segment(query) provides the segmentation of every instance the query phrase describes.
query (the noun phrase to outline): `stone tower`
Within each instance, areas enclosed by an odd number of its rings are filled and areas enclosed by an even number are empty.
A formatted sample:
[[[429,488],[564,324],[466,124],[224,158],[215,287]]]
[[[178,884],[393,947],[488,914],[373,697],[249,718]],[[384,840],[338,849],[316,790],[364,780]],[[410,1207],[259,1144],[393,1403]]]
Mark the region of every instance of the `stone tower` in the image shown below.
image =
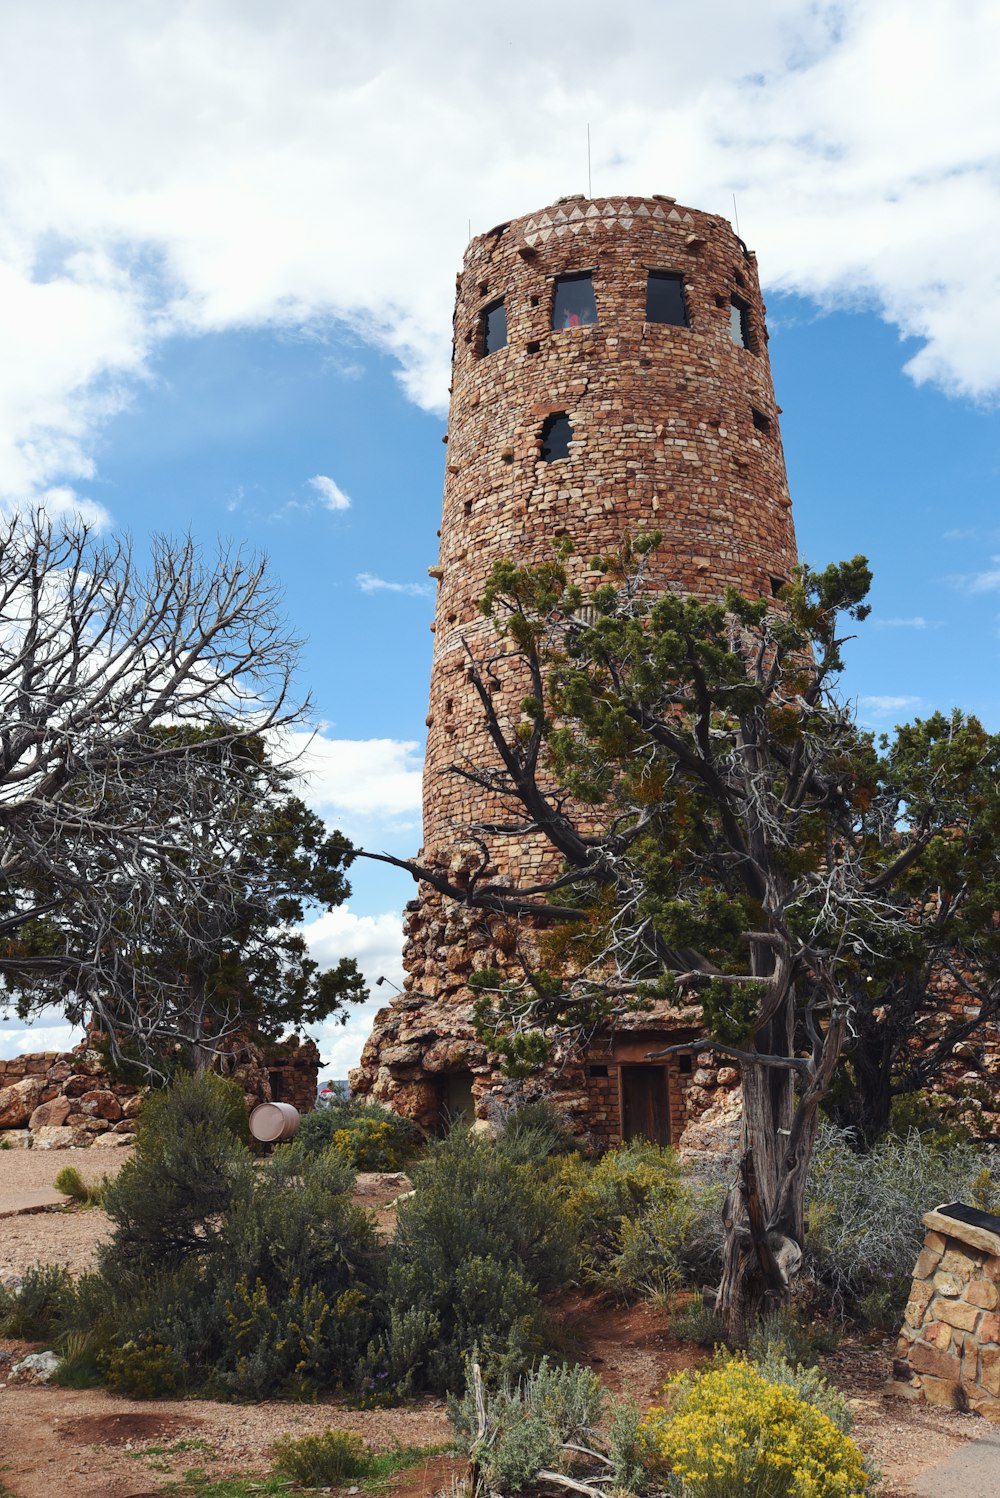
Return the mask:
[[[467,650],[482,658],[493,636],[477,605],[494,560],[512,556],[525,563],[550,558],[552,536],[569,533],[584,556],[613,547],[625,531],[661,530],[655,573],[661,585],[708,597],[731,585],[752,596],[770,596],[791,576],[796,550],[755,258],[725,220],[656,196],[588,200],[575,196],[471,240],[457,281],[453,373],[438,580],[424,794],[424,861],[456,866],[465,826],[482,817],[482,791],[447,771],[453,763],[490,760],[479,704],[466,674]],[[441,1114],[474,1108],[481,1116],[505,1085],[469,1026],[468,974],[503,960],[505,933],[423,889],[407,910],[406,993],[379,1016],[351,1085],[432,1126]],[[697,1010],[671,1011],[617,1028],[602,1050],[560,1076],[562,1099],[598,1137],[630,1133],[630,1114],[666,1140],[708,1100],[716,1078],[707,1057],[697,1055]],[[503,872],[519,883],[549,857],[540,844],[523,841],[502,852]],[[645,1053],[666,1036],[692,1038],[692,1053],[652,1068]]]

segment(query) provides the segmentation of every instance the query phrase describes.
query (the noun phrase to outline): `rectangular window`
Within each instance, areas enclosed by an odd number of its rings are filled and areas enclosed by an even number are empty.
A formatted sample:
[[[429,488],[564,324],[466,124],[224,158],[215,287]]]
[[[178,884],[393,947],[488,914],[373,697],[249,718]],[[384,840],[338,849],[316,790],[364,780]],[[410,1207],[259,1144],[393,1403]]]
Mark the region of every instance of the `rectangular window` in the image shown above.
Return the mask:
[[[751,407],[753,427],[758,431],[762,433],[768,433],[770,430],[770,419],[763,413],[756,408]]]
[[[682,276],[676,273],[651,270],[648,274],[646,309],[646,322],[689,327]]]
[[[750,349],[749,311],[746,303],[734,296],[730,300],[730,321],[731,335],[734,343],[741,347]]]
[[[569,458],[569,444],[573,437],[573,429],[567,413],[554,413],[548,417],[543,425],[541,435],[541,459],[546,462],[552,462]]]
[[[552,328],[560,330],[595,324],[598,319],[591,272],[558,277],[555,283]]]
[[[592,1078],[605,1078],[609,1077],[609,1069],[607,1064],[591,1064],[589,1067],[589,1076]]]
[[[487,306],[482,313],[482,353],[486,356],[507,345],[507,320],[504,300],[501,298]]]

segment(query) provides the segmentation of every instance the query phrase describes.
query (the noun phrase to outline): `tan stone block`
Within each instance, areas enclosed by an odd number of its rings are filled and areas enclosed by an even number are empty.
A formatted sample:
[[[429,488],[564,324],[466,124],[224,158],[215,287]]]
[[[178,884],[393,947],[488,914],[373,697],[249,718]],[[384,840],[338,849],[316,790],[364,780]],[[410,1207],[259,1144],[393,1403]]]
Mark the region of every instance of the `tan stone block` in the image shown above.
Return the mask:
[[[934,1274],[932,1282],[935,1290],[939,1295],[951,1298],[956,1298],[961,1295],[964,1285],[964,1281],[954,1274],[939,1271]]]
[[[980,1394],[976,1391],[971,1391],[968,1395],[971,1408],[979,1415],[995,1423],[1000,1423],[1000,1399],[994,1398]]]
[[[943,1321],[928,1321],[921,1330],[920,1335],[921,1339],[942,1350],[947,1349],[952,1343],[952,1328]]]
[[[937,1299],[932,1305],[931,1314],[942,1321],[963,1331],[972,1331],[982,1312],[980,1307],[967,1304],[964,1300],[948,1301]]]
[[[959,1383],[956,1381],[927,1374],[923,1381],[923,1394],[928,1403],[938,1406],[951,1409],[963,1408],[965,1402]]]
[[[933,1289],[931,1285],[925,1282],[917,1282],[911,1287],[910,1298],[906,1306],[905,1319],[911,1326],[918,1327],[921,1323],[928,1305],[933,1297]]]
[[[908,1353],[908,1361],[914,1370],[923,1374],[929,1374],[939,1378],[957,1381],[960,1375],[960,1363],[958,1358],[952,1354],[930,1345],[922,1340],[913,1344]]]
[[[949,1247],[942,1256],[938,1268],[943,1271],[954,1273],[960,1278],[968,1280],[981,1262],[981,1256],[955,1247]]]
[[[974,1387],[978,1381],[978,1370],[979,1348],[974,1336],[967,1336],[964,1344],[961,1369],[961,1382],[964,1389],[968,1390]]]
[[[988,1393],[1000,1396],[1000,1347],[983,1347],[980,1351],[980,1365],[979,1382]]]
[[[63,1097],[57,1097],[49,1101],[42,1102],[32,1113],[29,1122],[29,1128],[34,1131],[46,1127],[59,1127],[64,1124],[69,1114],[71,1105],[69,1100]]]
[[[1000,1343],[1000,1313],[993,1311],[983,1312],[979,1328],[979,1339],[982,1344]]]
[[[914,1280],[925,1280],[930,1277],[939,1264],[941,1256],[939,1252],[929,1248],[925,1245],[921,1251],[914,1267],[913,1274]]]
[[[926,1233],[924,1241],[924,1248],[936,1251],[940,1253],[944,1251],[946,1247],[946,1237],[937,1231],[931,1230]]]
[[[981,1279],[976,1279],[971,1282],[965,1291],[965,1300],[971,1304],[976,1305],[988,1310],[994,1310],[1000,1303],[1000,1292],[992,1281]]]

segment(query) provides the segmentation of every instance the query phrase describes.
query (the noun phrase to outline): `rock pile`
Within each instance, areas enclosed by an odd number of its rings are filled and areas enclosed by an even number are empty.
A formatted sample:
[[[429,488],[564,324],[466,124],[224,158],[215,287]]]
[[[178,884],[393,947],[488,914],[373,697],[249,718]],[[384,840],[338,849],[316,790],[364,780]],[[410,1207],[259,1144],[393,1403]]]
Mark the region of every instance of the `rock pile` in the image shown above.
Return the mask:
[[[10,1147],[48,1148],[87,1145],[127,1145],[135,1128],[142,1094],[134,1085],[115,1080],[104,1070],[99,1053],[85,1046],[69,1053],[35,1053],[0,1061],[0,1141]]]

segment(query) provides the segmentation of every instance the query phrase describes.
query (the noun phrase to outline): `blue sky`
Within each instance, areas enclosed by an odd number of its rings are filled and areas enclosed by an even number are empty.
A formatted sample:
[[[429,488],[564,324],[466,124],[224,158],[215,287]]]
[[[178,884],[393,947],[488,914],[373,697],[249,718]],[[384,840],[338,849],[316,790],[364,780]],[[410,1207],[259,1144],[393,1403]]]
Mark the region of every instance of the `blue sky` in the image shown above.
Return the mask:
[[[688,204],[729,215],[736,192],[742,233],[759,255],[771,336],[770,349],[801,555],[818,564],[861,550],[875,565],[874,613],[850,652],[846,689],[875,729],[956,702],[1000,729],[1000,546],[997,391],[1000,387],[1000,120],[991,103],[1000,18],[988,4],[763,2],[757,6],[639,2],[623,21],[582,0],[561,48],[530,54],[538,7],[516,0],[476,28],[458,0],[353,7],[292,0],[281,10],[220,0],[178,7],[36,0],[0,14],[0,55],[18,60],[0,95],[0,501],[82,511],[106,529],[191,531],[211,549],[220,537],[264,550],[287,593],[287,614],[304,641],[301,683],[312,692],[316,733],[307,797],[328,820],[370,846],[406,853],[419,846],[419,784],[434,602],[426,568],[436,560],[453,279],[468,234],[585,186],[585,124],[592,124],[595,193],[668,191]],[[413,891],[404,877],[373,866],[357,868],[351,904],[308,929],[318,956],[356,955],[369,976],[399,981],[399,910]],[[335,1075],[355,1062],[371,1010],[320,1036]],[[64,1043],[54,1016],[31,1029],[0,1025],[0,1054]],[[550,2],[550,29],[566,13]]]

